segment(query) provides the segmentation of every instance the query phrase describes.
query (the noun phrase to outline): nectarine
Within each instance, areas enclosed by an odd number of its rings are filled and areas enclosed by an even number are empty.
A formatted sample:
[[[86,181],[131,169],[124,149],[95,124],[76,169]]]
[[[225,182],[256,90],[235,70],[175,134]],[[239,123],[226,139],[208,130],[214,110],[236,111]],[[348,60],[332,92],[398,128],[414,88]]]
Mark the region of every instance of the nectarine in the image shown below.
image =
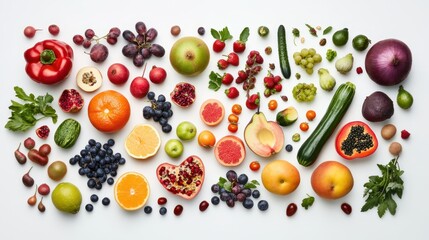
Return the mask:
[[[300,183],[300,174],[297,168],[286,160],[276,160],[267,164],[262,171],[261,176],[262,182],[264,187],[270,192],[281,195],[286,195],[292,193],[297,188]]]
[[[323,198],[330,199],[337,199],[342,197],[349,193],[353,187],[354,182],[352,174],[348,167],[336,161],[327,161],[320,164],[313,172],[311,178],[311,183],[312,187],[316,194]]]

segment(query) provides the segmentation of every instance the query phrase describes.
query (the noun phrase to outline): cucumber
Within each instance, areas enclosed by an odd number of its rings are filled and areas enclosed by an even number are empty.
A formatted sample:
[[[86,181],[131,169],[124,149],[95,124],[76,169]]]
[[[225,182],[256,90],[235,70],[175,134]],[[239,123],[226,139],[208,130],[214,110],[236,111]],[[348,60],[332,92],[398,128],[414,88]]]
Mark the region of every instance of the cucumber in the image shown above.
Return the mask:
[[[350,82],[346,82],[348,83],[341,84],[336,91],[329,105],[325,114],[315,129],[311,134],[301,146],[298,151],[297,155],[297,159],[299,164],[306,167],[312,165],[316,160],[321,150],[336,128],[340,122],[347,111],[352,101],[355,94],[355,85]]]
[[[80,134],[81,128],[81,127],[80,123],[75,120],[70,118],[65,120],[60,124],[55,133],[54,138],[54,142],[60,147],[67,149],[67,148],[71,148],[76,142]]]
[[[280,68],[283,76],[287,79],[289,79],[291,75],[291,71],[290,64],[288,58],[286,39],[285,27],[281,24],[278,29],[278,48],[279,58]]]

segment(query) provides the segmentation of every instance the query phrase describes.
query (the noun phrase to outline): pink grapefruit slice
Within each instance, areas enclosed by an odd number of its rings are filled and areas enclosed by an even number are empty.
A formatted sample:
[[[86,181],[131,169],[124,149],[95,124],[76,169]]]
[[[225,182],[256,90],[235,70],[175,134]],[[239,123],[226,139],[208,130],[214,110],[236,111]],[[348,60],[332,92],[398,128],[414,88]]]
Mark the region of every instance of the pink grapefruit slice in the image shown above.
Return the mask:
[[[245,146],[242,140],[235,136],[231,135],[227,135],[220,139],[216,144],[214,150],[215,156],[217,160],[221,165],[230,167],[233,166],[237,166],[243,162],[246,155]]]
[[[223,119],[225,114],[225,110],[223,105],[219,100],[215,99],[208,99],[201,105],[200,110],[200,116],[201,120],[207,125],[210,126],[215,126],[219,124]]]

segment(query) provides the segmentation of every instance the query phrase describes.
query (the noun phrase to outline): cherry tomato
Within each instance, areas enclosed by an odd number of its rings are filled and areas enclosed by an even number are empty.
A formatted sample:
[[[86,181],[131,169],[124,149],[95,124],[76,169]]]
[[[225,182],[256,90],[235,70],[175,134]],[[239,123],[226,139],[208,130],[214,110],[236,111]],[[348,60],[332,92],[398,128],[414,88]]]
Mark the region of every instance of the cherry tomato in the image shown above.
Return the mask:
[[[230,123],[228,126],[228,130],[232,133],[233,133],[237,132],[238,128],[238,125],[236,124]]]
[[[258,171],[260,168],[260,163],[257,161],[252,161],[249,166],[249,168],[253,171]]]
[[[235,115],[240,115],[242,111],[242,108],[240,104],[234,104],[232,107],[232,113],[237,114]]]
[[[273,99],[274,100],[270,100],[268,104],[268,106],[269,110],[273,111],[277,109],[278,105],[277,101]]]
[[[308,110],[306,113],[306,118],[310,121],[314,120],[316,116],[316,112],[313,110]]]
[[[237,124],[239,120],[239,117],[238,116],[234,114],[230,114],[228,117],[228,119],[229,123],[233,124]]]
[[[305,132],[308,131],[309,127],[308,123],[306,122],[302,122],[300,125],[300,129]]]

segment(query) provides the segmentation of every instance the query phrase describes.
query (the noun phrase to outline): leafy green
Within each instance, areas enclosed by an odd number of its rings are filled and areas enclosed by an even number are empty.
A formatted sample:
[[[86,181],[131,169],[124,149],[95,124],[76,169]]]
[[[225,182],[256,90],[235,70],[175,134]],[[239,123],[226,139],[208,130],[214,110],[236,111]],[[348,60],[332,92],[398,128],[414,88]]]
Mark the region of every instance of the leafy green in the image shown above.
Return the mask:
[[[239,42],[247,42],[248,38],[250,34],[250,32],[249,27],[245,27],[241,33],[240,36],[239,40],[241,41]]]
[[[313,205],[313,204],[315,200],[315,198],[314,197],[307,194],[307,197],[302,200],[301,206],[305,208],[306,210]]]
[[[210,79],[208,88],[212,90],[216,91],[220,89],[222,84],[222,76],[218,73],[213,72],[215,71],[211,71],[211,73],[209,75],[209,79]]]
[[[222,188],[223,188],[228,191],[231,192],[233,183],[226,179],[227,178],[219,177],[219,180],[217,184],[218,185]],[[247,189],[253,189],[260,185],[258,181],[256,180],[252,180],[244,185],[244,188]]]
[[[300,33],[299,29],[295,28],[293,28],[292,33],[294,37],[293,41],[294,39],[294,45],[296,45],[296,41],[295,43],[296,38],[299,38],[300,37]]]
[[[404,171],[400,169],[398,162],[398,157],[394,158],[386,165],[376,164],[381,172],[381,176],[374,175],[369,177],[369,181],[364,184],[365,189],[363,197],[367,197],[364,204],[361,209],[362,212],[365,212],[377,206],[377,212],[380,219],[388,211],[393,215],[395,215],[397,206],[396,202],[393,198],[396,194],[401,200],[402,196],[404,187],[404,183],[401,177],[403,175]]]
[[[56,123],[58,119],[55,109],[50,105],[54,99],[50,94],[46,93],[46,95],[37,97],[33,94],[27,94],[21,87],[15,86],[14,88],[17,98],[21,99],[25,103],[20,103],[11,99],[12,104],[8,107],[12,111],[8,121],[4,127],[13,131],[25,131],[29,129],[34,126],[41,119],[47,117],[51,117],[53,122]],[[42,115],[42,117],[37,118],[38,115]]]
[[[225,26],[222,30],[218,31],[212,28],[211,30],[211,34],[214,38],[223,42],[227,40],[232,38],[233,37],[230,33],[228,28],[226,27]]]
[[[336,51],[332,49],[328,49],[326,53],[326,59],[331,62],[337,55],[337,52]]]
[[[249,182],[244,185],[244,188],[253,189],[253,188],[257,188],[258,185],[260,185],[258,181],[257,180],[253,180]]]

